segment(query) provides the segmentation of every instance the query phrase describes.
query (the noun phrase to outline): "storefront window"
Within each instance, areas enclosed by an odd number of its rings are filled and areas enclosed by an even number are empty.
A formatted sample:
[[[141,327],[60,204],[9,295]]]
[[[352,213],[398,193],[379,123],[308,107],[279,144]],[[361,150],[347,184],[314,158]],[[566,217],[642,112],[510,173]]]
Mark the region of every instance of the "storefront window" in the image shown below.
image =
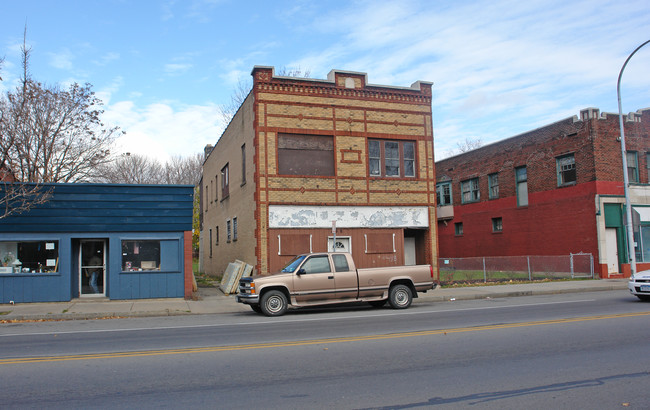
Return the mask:
[[[0,274],[5,273],[50,273],[58,271],[59,251],[58,241],[16,241],[12,242],[0,242]]]
[[[126,241],[122,241],[122,271],[143,271],[160,270],[160,241],[152,240]]]

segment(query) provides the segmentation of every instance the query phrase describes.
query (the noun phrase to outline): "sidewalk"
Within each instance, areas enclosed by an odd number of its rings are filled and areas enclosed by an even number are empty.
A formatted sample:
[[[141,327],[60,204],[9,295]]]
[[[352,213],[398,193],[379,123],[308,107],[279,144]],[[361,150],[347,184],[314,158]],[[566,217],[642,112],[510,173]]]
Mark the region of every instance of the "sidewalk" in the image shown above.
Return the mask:
[[[75,299],[69,302],[43,303],[29,303],[12,305],[0,304],[0,323],[7,321],[40,320],[74,320],[131,317],[164,316],[198,314],[218,314],[222,313],[249,312],[250,308],[245,305],[236,303],[233,295],[227,296],[214,286],[207,288],[199,288],[198,295],[200,300],[168,299],[120,300],[116,301],[105,299]],[[567,281],[521,284],[450,288],[438,288],[424,294],[420,293],[413,303],[494,298],[586,292],[627,289],[627,279],[602,279],[596,280]]]

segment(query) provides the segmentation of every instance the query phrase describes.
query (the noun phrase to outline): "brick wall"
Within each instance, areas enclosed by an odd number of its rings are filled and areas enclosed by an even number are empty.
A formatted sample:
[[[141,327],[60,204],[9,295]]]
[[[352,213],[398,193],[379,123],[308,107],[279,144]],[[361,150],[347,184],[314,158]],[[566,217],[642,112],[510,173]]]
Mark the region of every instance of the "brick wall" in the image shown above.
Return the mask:
[[[601,113],[596,109],[581,110],[580,116],[565,119],[549,125],[436,163],[438,182],[452,181],[453,219],[438,222],[440,255],[446,257],[525,255],[552,255],[582,252],[591,252],[597,259],[599,254],[597,224],[596,195],[622,195],[622,164],[619,137],[618,115]],[[650,150],[648,135],[650,128],[650,109],[628,115],[625,123],[627,149],[638,151],[640,183],[648,183],[646,152]],[[577,180],[575,184],[558,187],[556,158],[566,154],[574,154]],[[515,167],[527,166],[529,205],[517,207]],[[461,204],[461,181],[479,177],[481,202]],[[488,176],[492,173],[499,173],[499,199],[488,199]],[[492,218],[503,218],[503,232],[492,233]],[[455,235],[455,223],[463,223],[463,236]]]
[[[268,230],[268,206],[283,204],[327,206],[411,205],[432,206],[435,195],[435,173],[433,159],[433,134],[431,122],[431,83],[417,82],[410,87],[386,87],[368,84],[365,73],[332,71],[326,80],[276,77],[271,67],[256,67],[253,71],[253,90],[205,162],[202,187],[209,202],[202,205],[203,218],[202,251],[206,272],[219,275],[233,259],[238,258],[255,265],[257,273],[268,273],[271,247]],[[281,175],[278,170],[278,137],[280,133],[332,136],[336,175],[312,177]],[[416,178],[369,178],[367,138],[404,140],[416,142]],[[251,180],[254,193],[243,193],[237,184],[239,147],[244,142],[251,147]],[[240,237],[237,244],[222,245],[225,241],[225,226],[222,222],[234,212],[241,216],[240,223],[247,221],[245,237]],[[231,168],[230,199],[210,201],[218,184],[220,168],[229,160]],[[435,263],[437,251],[435,218],[431,218],[424,253],[428,263]],[[208,231],[219,225],[220,245],[212,244],[213,258],[209,259]]]

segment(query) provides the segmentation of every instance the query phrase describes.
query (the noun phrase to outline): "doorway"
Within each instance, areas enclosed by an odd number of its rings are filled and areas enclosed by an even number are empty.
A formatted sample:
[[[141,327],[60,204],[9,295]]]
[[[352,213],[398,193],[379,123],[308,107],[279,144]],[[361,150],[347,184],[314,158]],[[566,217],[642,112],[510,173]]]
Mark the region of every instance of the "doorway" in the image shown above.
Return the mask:
[[[619,258],[618,254],[617,233],[617,228],[606,228],[606,256],[607,260],[608,274],[618,274],[618,268]]]
[[[80,258],[79,265],[79,295],[82,297],[106,297],[105,289],[106,273],[106,240],[83,240],[80,242],[79,257]]]

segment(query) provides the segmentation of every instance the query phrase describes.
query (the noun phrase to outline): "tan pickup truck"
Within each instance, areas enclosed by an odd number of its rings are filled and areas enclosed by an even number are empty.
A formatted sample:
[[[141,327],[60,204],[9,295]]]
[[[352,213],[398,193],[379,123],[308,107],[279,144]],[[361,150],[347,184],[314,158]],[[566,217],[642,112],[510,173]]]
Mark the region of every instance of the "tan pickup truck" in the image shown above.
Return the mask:
[[[402,266],[356,269],[352,256],[348,253],[316,253],[299,255],[292,260],[278,273],[266,276],[243,277],[239,283],[239,293],[236,298],[237,302],[247,304],[256,312],[271,316],[283,315],[287,311],[289,304],[296,307],[352,302],[367,302],[376,307],[383,306],[387,301],[394,309],[404,309],[409,307],[417,293],[435,288],[433,270],[430,265]]]

